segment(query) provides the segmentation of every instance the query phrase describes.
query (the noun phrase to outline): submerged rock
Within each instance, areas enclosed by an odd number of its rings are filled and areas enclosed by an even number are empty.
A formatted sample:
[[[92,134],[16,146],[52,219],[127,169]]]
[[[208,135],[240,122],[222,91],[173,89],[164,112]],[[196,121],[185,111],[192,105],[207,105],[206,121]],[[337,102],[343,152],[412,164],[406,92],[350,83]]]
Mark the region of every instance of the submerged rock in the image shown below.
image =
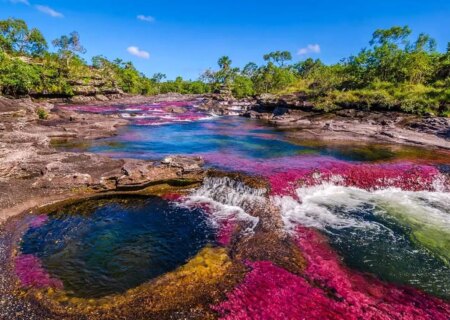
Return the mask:
[[[169,106],[164,108],[165,111],[171,113],[181,114],[187,112],[188,110],[187,108],[180,106],[176,106],[176,105],[174,106]]]

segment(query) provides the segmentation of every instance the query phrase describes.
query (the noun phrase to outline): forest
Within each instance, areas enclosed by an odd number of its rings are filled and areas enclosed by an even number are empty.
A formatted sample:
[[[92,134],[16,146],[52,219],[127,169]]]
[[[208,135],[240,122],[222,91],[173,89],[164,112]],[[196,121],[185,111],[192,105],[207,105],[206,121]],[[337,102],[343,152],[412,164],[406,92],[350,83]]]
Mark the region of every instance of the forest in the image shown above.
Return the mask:
[[[103,56],[95,56],[88,62],[82,57],[86,52],[77,31],[48,42],[39,29],[29,27],[26,22],[20,19],[9,18],[0,22],[0,94],[7,96],[18,97],[28,95],[36,98],[55,97],[70,97],[76,95],[76,89],[80,84],[99,83],[104,87],[132,94],[151,95],[163,93],[201,94],[217,92],[223,86],[229,87],[236,98],[251,97],[265,93],[277,94],[303,93],[316,109],[326,111],[344,108],[355,108],[367,110],[392,110],[421,115],[450,116],[450,42],[445,53],[437,51],[437,42],[430,36],[422,33],[415,37],[409,26],[397,26],[387,29],[376,30],[367,46],[355,55],[344,58],[336,64],[325,64],[319,59],[308,59],[296,62],[289,51],[276,51],[265,54],[261,66],[251,61],[242,68],[234,66],[229,56],[219,58],[217,67],[206,70],[197,80],[188,80],[178,77],[174,80],[167,80],[165,74],[157,72],[150,78],[136,69],[132,62],[119,59],[110,60]]]

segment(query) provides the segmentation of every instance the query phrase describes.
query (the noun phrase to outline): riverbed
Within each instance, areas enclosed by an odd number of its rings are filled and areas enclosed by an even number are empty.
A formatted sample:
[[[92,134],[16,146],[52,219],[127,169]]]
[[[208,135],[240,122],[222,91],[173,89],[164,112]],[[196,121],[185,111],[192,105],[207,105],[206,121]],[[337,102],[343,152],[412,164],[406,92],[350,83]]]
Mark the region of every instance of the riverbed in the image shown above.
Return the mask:
[[[100,107],[78,106],[63,107],[85,114],[116,114],[131,121],[113,137],[91,141],[55,141],[53,145],[62,151],[95,153],[118,159],[127,158],[156,161],[173,154],[201,157],[210,171],[200,186],[181,191],[176,189],[156,195],[133,198],[121,196],[106,200],[101,198],[24,215],[6,225],[6,230],[14,230],[9,242],[14,248],[9,265],[21,291],[33,301],[39,301],[50,317],[60,313],[67,317],[108,318],[114,316],[168,318],[172,317],[241,319],[270,318],[345,319],[351,318],[447,319],[450,314],[450,154],[443,150],[364,142],[352,143],[293,139],[290,130],[281,130],[262,121],[231,116],[217,116],[197,109],[195,101]],[[145,301],[146,305],[140,310],[134,309]]]

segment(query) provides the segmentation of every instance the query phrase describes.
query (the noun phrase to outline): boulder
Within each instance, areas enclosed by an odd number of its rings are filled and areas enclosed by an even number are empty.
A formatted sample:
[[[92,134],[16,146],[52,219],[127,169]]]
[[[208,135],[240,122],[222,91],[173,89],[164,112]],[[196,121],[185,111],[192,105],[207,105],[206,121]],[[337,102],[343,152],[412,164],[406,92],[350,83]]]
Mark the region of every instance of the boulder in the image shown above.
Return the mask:
[[[70,102],[75,103],[83,103],[90,102],[94,100],[95,100],[95,98],[94,96],[76,95],[70,98]]]
[[[273,94],[262,94],[256,97],[257,102],[257,106],[264,108],[272,108],[272,109],[280,107],[284,107],[290,109],[298,109],[312,111],[313,105],[309,102],[307,100],[308,97],[303,93],[296,93],[294,94],[290,94],[278,96]]]
[[[96,87],[87,85],[83,85],[85,86],[75,86],[73,87],[73,91],[75,95],[94,95],[98,93],[99,91]]]
[[[423,132],[431,134],[435,134],[444,138],[450,139],[450,119],[442,117],[431,117],[429,118],[424,118],[414,122],[409,125],[410,128],[416,131]]]
[[[102,94],[97,94],[96,96],[95,94],[95,99],[99,101],[103,101],[104,102],[109,101],[109,98]]]
[[[165,158],[162,160],[162,164],[163,164],[169,167],[172,167],[181,169],[182,173],[186,173],[198,171],[202,170],[203,165],[204,167],[204,162],[203,158],[199,157],[193,157],[174,155],[176,156],[169,156]]]
[[[187,108],[179,106],[167,106],[169,107],[165,107],[164,110],[169,113],[181,114],[187,112],[188,110]]]
[[[126,159],[124,164],[121,170],[123,175],[116,178],[117,183],[116,188],[123,188],[137,186],[144,186],[147,184],[157,181],[167,180],[174,179],[178,178],[179,173],[179,169],[177,168],[165,166],[159,166],[152,162],[148,162],[139,160]]]

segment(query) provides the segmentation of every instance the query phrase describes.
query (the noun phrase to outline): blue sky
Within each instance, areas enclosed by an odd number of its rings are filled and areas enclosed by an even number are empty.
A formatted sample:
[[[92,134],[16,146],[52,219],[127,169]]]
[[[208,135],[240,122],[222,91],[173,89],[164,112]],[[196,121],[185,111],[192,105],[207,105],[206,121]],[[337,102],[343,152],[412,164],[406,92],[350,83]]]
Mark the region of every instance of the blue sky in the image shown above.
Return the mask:
[[[156,72],[166,73],[171,80],[179,74],[186,78],[196,79],[200,73],[210,67],[215,67],[218,56],[229,55],[235,65],[241,67],[250,61],[260,63],[264,53],[276,50],[290,50],[297,61],[310,57],[319,58],[328,63],[332,63],[357,52],[368,43],[374,29],[407,24],[417,33],[427,32],[438,41],[440,51],[444,51],[450,39],[450,0],[335,1],[321,0],[248,1],[242,0],[231,1],[133,0],[124,1],[112,0],[0,0],[0,19],[11,17],[22,18],[31,26],[40,28],[49,41],[61,35],[77,30],[88,53],[84,56],[88,61],[93,55],[103,54],[109,58],[121,58],[134,63],[139,70],[150,76]]]

